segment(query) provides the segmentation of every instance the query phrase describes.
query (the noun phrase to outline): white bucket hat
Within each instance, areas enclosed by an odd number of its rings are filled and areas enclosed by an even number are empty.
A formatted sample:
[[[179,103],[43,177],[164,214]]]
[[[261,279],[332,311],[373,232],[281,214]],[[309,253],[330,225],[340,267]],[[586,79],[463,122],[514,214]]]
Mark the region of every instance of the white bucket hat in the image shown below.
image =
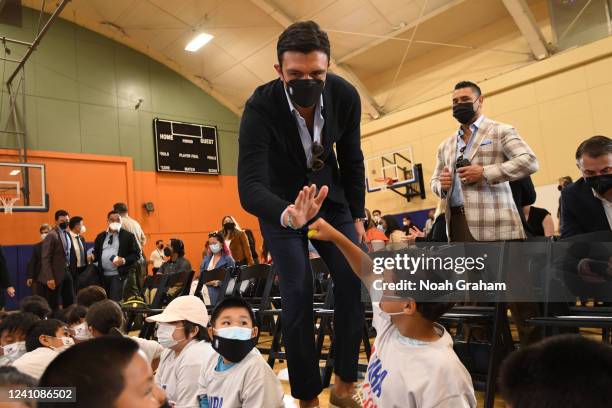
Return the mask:
[[[209,316],[205,305],[203,301],[197,297],[192,295],[188,295],[184,296],[181,296],[171,301],[161,314],[154,315],[146,318],[146,322],[160,322],[167,323],[185,320],[201,326],[206,327],[209,321]]]

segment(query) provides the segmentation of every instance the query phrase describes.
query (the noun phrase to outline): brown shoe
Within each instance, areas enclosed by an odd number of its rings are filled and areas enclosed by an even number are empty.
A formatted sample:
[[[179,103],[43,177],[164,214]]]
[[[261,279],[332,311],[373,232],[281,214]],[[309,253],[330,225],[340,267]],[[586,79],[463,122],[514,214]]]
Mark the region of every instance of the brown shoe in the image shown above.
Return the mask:
[[[333,387],[330,393],[329,408],[362,408],[363,402],[359,390],[356,388],[351,395],[343,397],[338,396],[338,395]]]

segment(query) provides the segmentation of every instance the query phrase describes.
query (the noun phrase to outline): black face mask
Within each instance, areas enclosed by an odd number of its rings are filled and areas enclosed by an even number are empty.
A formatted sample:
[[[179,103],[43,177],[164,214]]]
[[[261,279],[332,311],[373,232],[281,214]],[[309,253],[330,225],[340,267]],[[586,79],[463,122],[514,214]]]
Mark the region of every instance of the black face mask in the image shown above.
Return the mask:
[[[466,124],[470,122],[474,117],[476,113],[474,109],[474,103],[470,102],[466,102],[464,103],[459,103],[453,106],[453,117],[457,120],[462,124]]]
[[[172,255],[172,252],[170,248],[169,247],[165,247],[163,250],[164,256],[169,257]]]
[[[245,357],[256,345],[256,337],[246,340],[229,339],[213,335],[212,345],[213,349],[230,362],[235,363],[242,361]]]
[[[62,222],[58,224],[59,228],[62,230],[64,230],[68,228],[69,223],[67,222]]]
[[[225,223],[224,226],[225,230],[230,231],[231,231],[235,229],[235,223],[231,222],[227,222],[229,223]]]
[[[321,80],[309,79],[293,79],[295,80],[288,81],[286,85],[289,96],[293,104],[303,108],[309,108],[315,105],[319,99],[323,91],[325,83]]]
[[[585,178],[587,185],[597,192],[600,196],[602,196],[607,193],[608,190],[612,188],[612,174],[605,174],[607,175],[602,175]]]

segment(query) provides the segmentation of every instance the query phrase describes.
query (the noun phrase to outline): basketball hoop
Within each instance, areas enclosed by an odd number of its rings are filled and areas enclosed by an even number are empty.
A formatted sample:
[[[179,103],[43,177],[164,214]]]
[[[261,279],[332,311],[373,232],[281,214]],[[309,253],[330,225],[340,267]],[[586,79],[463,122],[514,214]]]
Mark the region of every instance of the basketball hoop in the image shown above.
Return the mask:
[[[376,178],[375,181],[380,184],[381,190],[385,190],[390,187],[396,182],[399,180],[389,177],[379,177],[381,178]]]
[[[7,195],[1,195],[0,193],[0,203],[2,204],[4,211],[5,214],[12,214],[14,205],[20,197],[9,196]]]

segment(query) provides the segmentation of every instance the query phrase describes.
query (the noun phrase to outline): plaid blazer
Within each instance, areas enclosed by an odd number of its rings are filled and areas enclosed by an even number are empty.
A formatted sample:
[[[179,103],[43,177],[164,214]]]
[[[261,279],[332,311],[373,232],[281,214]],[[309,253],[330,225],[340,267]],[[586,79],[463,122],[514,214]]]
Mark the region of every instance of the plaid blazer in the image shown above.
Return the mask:
[[[471,163],[484,166],[484,177],[480,182],[462,185],[466,220],[471,234],[478,241],[493,241],[521,239],[526,237],[508,182],[526,177],[538,170],[538,162],[532,150],[512,126],[492,121],[485,117],[478,130],[468,157]],[[438,148],[436,168],[431,179],[431,187],[434,193],[443,199],[451,196],[454,185],[454,178],[450,190],[445,193],[441,190],[439,176],[446,166],[454,177],[455,172],[457,141],[457,133],[442,142]],[[447,233],[450,240],[449,228],[451,216],[449,200],[447,200],[445,211]]]

